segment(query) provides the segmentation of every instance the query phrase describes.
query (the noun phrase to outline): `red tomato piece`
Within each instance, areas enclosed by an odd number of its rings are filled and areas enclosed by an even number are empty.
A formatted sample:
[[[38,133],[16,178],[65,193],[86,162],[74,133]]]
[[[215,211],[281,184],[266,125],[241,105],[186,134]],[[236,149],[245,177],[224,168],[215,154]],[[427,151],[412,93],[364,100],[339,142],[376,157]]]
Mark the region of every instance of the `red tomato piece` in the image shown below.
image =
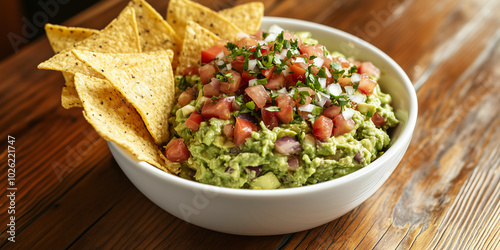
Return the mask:
[[[290,73],[292,86],[296,86],[294,85],[300,80],[301,82],[305,82],[305,75],[306,69],[302,67],[301,67],[299,63],[295,63],[291,65],[290,64],[289,70],[290,68]]]
[[[308,45],[304,44],[299,47],[301,54],[307,55],[308,60],[311,56],[315,56],[319,58],[324,58],[324,52],[323,45],[320,44],[316,45]]]
[[[183,71],[183,75],[197,75],[198,73],[198,67],[194,66],[192,66],[185,68]]]
[[[340,114],[333,119],[333,136],[336,136],[341,135],[347,133],[351,131],[355,128],[355,123],[352,119],[348,119],[346,120],[342,114]]]
[[[186,127],[187,127],[192,130],[198,130],[201,123],[202,121],[203,123],[203,118],[201,114],[197,113],[199,112],[195,110],[188,118],[185,122]]]
[[[215,59],[220,52],[224,52],[223,51],[225,47],[220,45],[215,45],[205,50],[204,49],[201,53],[201,62],[204,63],[208,63]]]
[[[322,114],[327,117],[331,119],[332,119],[341,114],[341,108],[340,106],[332,105],[324,110]]]
[[[226,98],[219,98],[221,99],[213,100],[207,100],[201,110],[201,113],[203,117],[207,119],[214,118],[222,119],[226,120],[230,118],[230,116],[232,105],[232,101]]]
[[[245,37],[234,43],[240,48],[242,48],[244,46],[247,48],[249,48],[257,45],[257,40],[256,42],[255,38],[249,37]]]
[[[234,134],[234,126],[231,124],[225,124],[223,128],[223,132],[227,139],[228,138],[232,138]]]
[[[268,79],[273,75],[273,72],[275,68],[274,65],[272,68],[268,69],[261,69],[261,73]]]
[[[245,57],[242,55],[238,55],[240,56],[236,56],[234,60],[231,63],[231,67],[235,70],[239,72],[243,72],[244,70],[244,65]]]
[[[233,139],[234,144],[238,146],[243,144],[247,138],[251,137],[251,132],[253,131],[257,131],[257,126],[254,124],[246,120],[240,118],[236,118],[236,121],[234,131],[234,141]]]
[[[361,74],[361,79],[358,86],[358,90],[363,93],[367,95],[369,95],[373,94],[373,91],[377,84],[378,83],[374,80],[370,78],[365,74]]]
[[[261,109],[261,113],[262,119],[267,128],[271,130],[279,125],[279,121],[275,111],[270,111],[263,109]]]
[[[384,126],[386,122],[384,117],[380,115],[377,113],[375,113],[372,117],[371,119],[374,124],[376,127],[380,127]]]
[[[241,85],[241,81],[242,79],[241,74],[236,71],[232,70],[228,70],[225,74],[232,74],[232,77],[228,77],[228,82],[222,82],[221,85],[220,90],[224,93],[233,93],[238,90]]]
[[[217,79],[213,78],[210,83],[203,86],[203,95],[210,98],[214,96],[218,96],[220,93],[220,88],[221,84],[220,83]]]
[[[313,127],[313,133],[315,137],[321,140],[324,140],[331,137],[332,133],[333,125],[333,121],[329,118],[322,115],[314,122]]]
[[[361,62],[358,68],[358,72],[361,74],[366,74],[369,76],[370,76],[374,77],[378,79],[380,76],[380,70],[370,62]]]
[[[245,89],[246,94],[253,100],[257,107],[262,108],[264,107],[266,103],[269,98],[269,95],[265,89],[266,88],[262,85],[254,85],[256,86],[251,86]]]
[[[281,75],[273,74],[265,86],[266,88],[270,89],[277,90],[285,86],[286,81],[285,77]]]
[[[182,107],[186,105],[194,99],[194,93],[191,87],[189,87],[183,92],[182,92],[178,98],[178,104]]]
[[[292,107],[296,106],[295,105],[295,103],[293,99],[287,94],[283,93],[279,93],[278,97],[276,97],[277,106],[281,108],[289,106]]]
[[[283,123],[286,124],[290,123],[293,119],[293,106],[286,106],[284,107],[280,107],[280,111],[275,112],[276,117]]]
[[[200,79],[203,84],[205,84],[209,83],[211,78],[215,76],[213,75],[217,72],[216,71],[215,67],[211,64],[206,64],[198,69],[200,75]]]
[[[190,153],[188,149],[184,143],[184,139],[180,138],[176,139],[172,139],[165,147],[165,154],[166,158],[170,161],[175,162],[185,161],[189,159],[190,155]]]

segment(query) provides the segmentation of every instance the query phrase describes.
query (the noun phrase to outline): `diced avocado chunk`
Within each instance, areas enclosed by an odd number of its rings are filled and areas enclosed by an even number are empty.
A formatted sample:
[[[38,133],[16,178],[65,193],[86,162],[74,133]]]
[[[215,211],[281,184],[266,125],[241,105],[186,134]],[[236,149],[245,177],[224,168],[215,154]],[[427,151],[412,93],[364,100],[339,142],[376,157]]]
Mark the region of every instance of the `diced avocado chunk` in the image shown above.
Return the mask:
[[[311,33],[306,31],[307,32],[295,32],[296,35],[301,39],[303,44],[311,45],[315,45],[319,43],[318,40],[311,38],[312,34]]]
[[[251,188],[254,189],[276,189],[281,186],[281,184],[277,178],[272,172],[269,172],[265,174],[256,178],[251,182],[249,183]]]
[[[376,109],[376,106],[371,104],[361,103],[357,106],[358,111],[361,112],[361,113],[371,117],[375,113]]]

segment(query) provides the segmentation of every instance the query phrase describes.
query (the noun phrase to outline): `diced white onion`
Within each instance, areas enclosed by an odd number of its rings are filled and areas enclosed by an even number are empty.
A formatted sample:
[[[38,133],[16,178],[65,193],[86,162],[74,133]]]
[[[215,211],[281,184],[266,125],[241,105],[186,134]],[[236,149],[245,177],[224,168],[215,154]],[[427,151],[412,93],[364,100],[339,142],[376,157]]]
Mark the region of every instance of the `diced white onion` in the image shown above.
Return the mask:
[[[230,64],[229,62],[226,66],[227,70],[231,70],[232,68],[231,62]]]
[[[253,79],[249,80],[248,84],[250,85],[248,86],[253,86],[257,85],[257,79]]]
[[[288,49],[282,49],[280,53],[278,55],[280,59],[281,60],[285,59],[287,56]]]
[[[256,71],[255,70],[257,64],[257,60],[255,59],[251,59],[253,60],[249,60],[248,63],[248,70],[252,71]]]
[[[246,37],[250,37],[250,35],[246,33],[242,32],[241,32],[237,34],[238,39],[241,39]]]
[[[351,82],[358,82],[362,79],[361,78],[360,74],[356,73],[353,73],[351,77]]]
[[[344,88],[347,94],[350,95],[354,94],[354,88],[351,86],[345,86]]]
[[[316,104],[321,107],[324,107],[325,103],[329,100],[329,95],[326,94],[322,92],[318,92],[315,96],[316,100]]]
[[[350,108],[345,108],[343,112],[342,113],[342,114],[344,118],[344,119],[349,120],[347,119],[352,119],[353,113],[354,115],[354,110]]]
[[[225,61],[223,60],[218,60],[217,63],[218,66],[221,66],[225,64]]]
[[[279,34],[271,33],[269,33],[267,37],[266,37],[264,41],[267,42],[271,42],[275,40],[276,40],[276,39]]]
[[[298,110],[306,112],[312,112],[316,106],[312,104],[309,104],[301,106],[298,108]]]
[[[327,93],[330,94],[337,96],[341,94],[342,93],[342,89],[340,85],[337,83],[333,83],[335,84],[330,84],[327,88]]]
[[[235,100],[235,96],[229,96],[225,97],[227,99],[225,100],[234,101]]]
[[[333,77],[332,76],[329,70],[327,70],[329,69],[325,70],[326,76],[329,78]]]
[[[218,54],[217,54],[216,58],[221,59],[225,58],[224,57],[224,52],[222,51]]]
[[[292,62],[297,63],[305,63],[305,61],[303,57],[296,57],[296,58],[292,60]]]
[[[278,35],[279,34],[283,31],[285,30],[279,26],[275,24],[273,24],[269,29],[269,33],[273,33]]]
[[[324,88],[326,87],[326,80],[328,79],[324,78],[318,78],[318,81],[323,89]]]
[[[360,103],[364,103],[366,100],[366,95],[363,95],[365,94],[358,92],[360,91],[357,91],[353,94],[348,96],[351,100],[352,101],[359,104]]]
[[[322,58],[317,57],[317,59],[316,57],[313,61],[313,64],[317,67],[322,67],[323,63],[324,63],[324,59]]]
[[[293,97],[295,93],[295,88],[291,90],[288,95],[293,98]]]
[[[276,92],[281,93],[288,94],[288,92],[286,88],[282,88],[280,89]]]
[[[187,105],[183,107],[182,106],[181,110],[183,114],[185,117],[192,113],[196,108],[194,106],[190,105]]]

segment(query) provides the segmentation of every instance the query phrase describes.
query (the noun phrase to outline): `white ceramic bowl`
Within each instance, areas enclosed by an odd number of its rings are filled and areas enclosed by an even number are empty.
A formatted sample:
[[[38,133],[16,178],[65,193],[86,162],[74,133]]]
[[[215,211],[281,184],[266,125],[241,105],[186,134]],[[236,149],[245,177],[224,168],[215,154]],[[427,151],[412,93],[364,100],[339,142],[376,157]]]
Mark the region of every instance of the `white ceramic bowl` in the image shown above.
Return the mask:
[[[267,30],[273,23],[292,31],[308,31],[331,51],[338,51],[363,61],[371,61],[383,72],[380,82],[382,90],[392,95],[395,112],[400,123],[392,134],[392,144],[385,154],[367,166],[344,177],[318,184],[296,188],[273,190],[241,190],[212,186],[183,179],[160,170],[147,163],[138,161],[126,151],[112,142],[108,143],[111,152],[122,169],[135,186],[153,202],[171,214],[183,220],[201,227],[221,232],[243,235],[272,235],[290,233],[310,229],[331,221],[345,214],[369,198],[388,178],[399,163],[405,152],[411,139],[417,117],[417,101],[414,88],[406,74],[393,60],[380,50],[360,39],[341,31],[325,26],[309,22],[285,18],[265,17],[262,23],[263,30]]]

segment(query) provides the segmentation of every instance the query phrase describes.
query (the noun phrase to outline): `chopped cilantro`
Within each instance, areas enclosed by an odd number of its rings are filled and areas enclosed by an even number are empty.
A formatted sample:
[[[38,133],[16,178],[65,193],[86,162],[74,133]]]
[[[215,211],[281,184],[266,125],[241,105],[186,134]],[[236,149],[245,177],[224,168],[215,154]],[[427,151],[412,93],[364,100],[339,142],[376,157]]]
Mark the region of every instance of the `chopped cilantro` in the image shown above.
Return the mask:
[[[263,109],[266,109],[264,110],[271,111],[280,111],[281,109],[277,106],[270,106]]]
[[[254,102],[252,101],[248,102],[244,105],[249,109],[252,110],[255,110],[255,106],[256,107]]]

